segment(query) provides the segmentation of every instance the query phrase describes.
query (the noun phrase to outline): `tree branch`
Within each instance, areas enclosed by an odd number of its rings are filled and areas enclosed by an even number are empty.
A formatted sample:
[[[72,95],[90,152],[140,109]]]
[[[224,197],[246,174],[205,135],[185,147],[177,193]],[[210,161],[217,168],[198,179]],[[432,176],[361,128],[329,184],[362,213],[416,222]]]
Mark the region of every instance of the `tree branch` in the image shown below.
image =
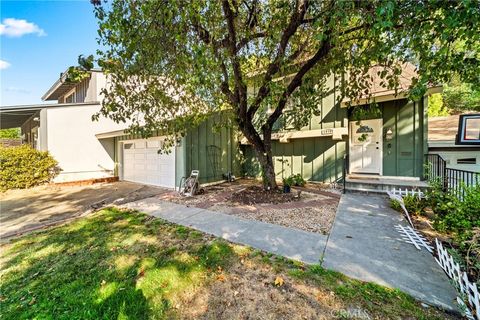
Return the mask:
[[[282,113],[287,101],[289,97],[302,83],[303,78],[306,73],[314,67],[317,63],[319,61],[329,53],[332,48],[329,37],[327,39],[323,40],[322,44],[313,57],[308,60],[300,69],[296,74],[287,87],[284,91],[278,103],[276,108],[272,114],[271,114],[262,128],[263,131],[267,130],[271,130],[272,127]]]
[[[262,38],[266,36],[267,33],[262,31],[263,32],[258,32],[251,34],[251,35],[240,40],[237,46],[237,50],[239,50],[249,43],[251,41],[258,38]]]
[[[285,51],[291,37],[295,34],[303,19],[308,6],[308,0],[299,0],[300,2],[297,1],[297,5],[296,9],[292,15],[289,23],[282,35],[276,56],[273,61],[269,64],[262,83],[255,99],[248,111],[247,118],[250,122],[261,103],[269,93],[270,89],[269,85],[273,77],[279,70],[281,61],[285,55]]]
[[[237,39],[234,20],[235,18],[234,14],[230,5],[229,0],[223,0],[222,4],[225,18],[227,22],[228,36],[228,47],[227,47],[232,65],[235,83],[235,88],[234,95],[236,103],[239,109],[239,119],[241,120],[240,125],[244,124],[246,122],[247,98],[247,88],[244,82],[240,64],[238,57]]]

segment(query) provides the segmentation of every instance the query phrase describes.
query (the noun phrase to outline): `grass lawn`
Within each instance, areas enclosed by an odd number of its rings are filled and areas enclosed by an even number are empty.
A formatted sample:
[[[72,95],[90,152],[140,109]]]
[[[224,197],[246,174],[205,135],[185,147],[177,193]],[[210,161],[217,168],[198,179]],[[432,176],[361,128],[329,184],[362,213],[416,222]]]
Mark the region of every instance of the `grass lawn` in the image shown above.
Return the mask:
[[[69,224],[20,238],[1,247],[0,319],[159,319],[166,318],[199,319],[340,319],[353,318],[386,319],[444,319],[453,317],[433,308],[424,308],[412,298],[402,292],[350,279],[338,273],[327,271],[318,266],[307,267],[299,263],[226,242],[193,230],[152,218],[140,213],[107,209]]]

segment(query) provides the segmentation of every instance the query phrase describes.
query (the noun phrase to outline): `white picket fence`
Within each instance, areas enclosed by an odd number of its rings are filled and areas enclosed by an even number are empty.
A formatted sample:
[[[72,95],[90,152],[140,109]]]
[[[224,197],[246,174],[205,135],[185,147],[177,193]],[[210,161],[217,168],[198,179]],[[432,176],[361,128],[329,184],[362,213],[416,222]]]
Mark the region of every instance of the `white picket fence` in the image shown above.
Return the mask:
[[[453,279],[457,288],[465,298],[468,303],[468,307],[470,307],[471,311],[466,313],[475,314],[477,319],[480,320],[480,311],[479,292],[476,284],[469,281],[467,274],[460,269],[460,266],[446,250],[438,239],[436,239],[436,249],[438,257],[434,257],[437,262],[450,278]]]

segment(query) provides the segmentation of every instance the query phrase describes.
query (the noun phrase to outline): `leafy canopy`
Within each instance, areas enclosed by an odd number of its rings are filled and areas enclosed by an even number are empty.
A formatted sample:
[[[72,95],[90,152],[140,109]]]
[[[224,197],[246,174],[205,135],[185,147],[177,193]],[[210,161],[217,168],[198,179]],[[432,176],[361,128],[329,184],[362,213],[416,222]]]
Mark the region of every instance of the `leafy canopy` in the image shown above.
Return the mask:
[[[270,126],[282,113],[285,104],[289,102],[301,111],[295,114],[306,119],[317,109],[318,95],[324,94],[328,88],[322,87],[327,76],[333,73],[350,77],[342,84],[343,94],[352,98],[369,93],[369,70],[372,65],[382,65],[377,75],[384,79],[384,86],[397,88],[403,62],[415,62],[420,73],[414,78],[411,92],[413,96],[423,95],[428,84],[434,81],[448,81],[453,71],[473,83],[480,83],[478,70],[480,30],[479,25],[480,7],[478,1],[291,1],[282,0],[262,1],[223,1],[191,0],[187,1],[116,1],[102,6],[96,0],[96,15],[99,20],[99,42],[107,48],[99,52],[99,64],[112,77],[112,86],[105,90],[105,105],[101,112],[118,121],[133,120],[133,129],[147,136],[157,129],[180,132],[185,122],[179,115],[187,116],[189,122],[199,121],[207,112],[229,109],[233,110],[240,129],[248,127],[256,118],[257,127]],[[294,88],[289,88],[296,75],[303,73]],[[258,92],[247,92],[255,83]],[[284,81],[273,80],[287,75]],[[280,112],[259,112],[273,109]]]
[[[7,138],[11,139],[20,138],[20,128],[11,128],[7,129],[1,129],[0,132],[0,138]]]
[[[334,74],[339,83],[338,104],[345,96],[352,100],[370,96],[373,78],[381,78],[380,84],[387,89],[399,89],[406,63],[414,63],[418,72],[410,75],[410,97],[415,98],[422,96],[430,83],[448,81],[454,71],[468,83],[479,84],[480,5],[478,0],[456,0],[448,1],[426,0],[315,1],[311,0],[165,0],[151,1],[117,0],[103,4],[98,0],[92,0],[99,23],[99,42],[104,49],[99,52],[99,65],[110,75],[110,86],[103,91],[104,103],[100,113],[115,120],[132,123],[131,131],[147,136],[159,129],[174,136],[184,133],[187,125],[193,125],[204,119],[208,113],[229,110],[237,127],[254,147],[269,185],[275,187],[271,147],[271,136],[274,125],[283,115],[286,108],[293,111],[289,120],[299,127],[318,111],[319,99],[331,90],[325,83]]]

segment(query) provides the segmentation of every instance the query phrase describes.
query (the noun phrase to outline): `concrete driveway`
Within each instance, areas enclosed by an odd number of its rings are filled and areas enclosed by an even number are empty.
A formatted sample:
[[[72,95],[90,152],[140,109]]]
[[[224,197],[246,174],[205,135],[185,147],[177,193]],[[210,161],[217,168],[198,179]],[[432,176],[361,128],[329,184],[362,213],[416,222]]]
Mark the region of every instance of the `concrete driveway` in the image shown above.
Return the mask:
[[[91,211],[113,203],[120,204],[146,198],[166,192],[171,191],[163,188],[122,181],[120,182],[108,183],[85,186],[68,186],[50,185],[21,190],[11,190],[0,194],[0,238],[5,239],[23,233],[57,223],[83,215]]]

